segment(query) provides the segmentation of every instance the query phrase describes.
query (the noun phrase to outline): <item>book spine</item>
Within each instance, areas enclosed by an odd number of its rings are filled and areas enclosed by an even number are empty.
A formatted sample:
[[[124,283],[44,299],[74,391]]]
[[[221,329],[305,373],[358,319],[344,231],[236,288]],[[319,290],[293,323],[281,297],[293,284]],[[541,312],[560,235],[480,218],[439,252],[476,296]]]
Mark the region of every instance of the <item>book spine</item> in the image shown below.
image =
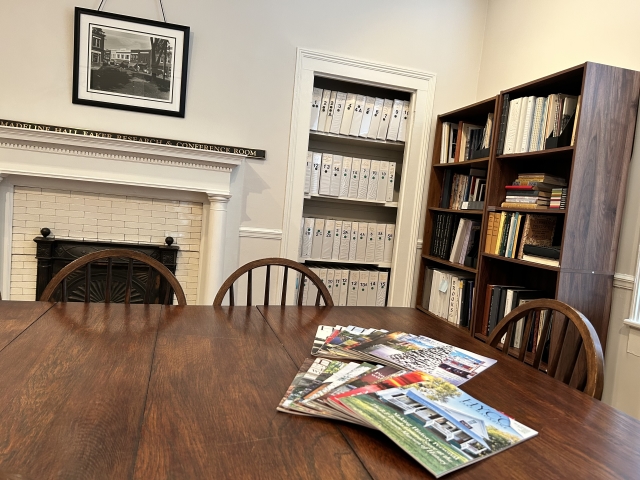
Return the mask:
[[[509,94],[504,94],[502,101],[502,110],[500,120],[500,127],[498,140],[497,155],[502,155],[504,150],[505,136],[506,136],[507,120],[509,109]]]

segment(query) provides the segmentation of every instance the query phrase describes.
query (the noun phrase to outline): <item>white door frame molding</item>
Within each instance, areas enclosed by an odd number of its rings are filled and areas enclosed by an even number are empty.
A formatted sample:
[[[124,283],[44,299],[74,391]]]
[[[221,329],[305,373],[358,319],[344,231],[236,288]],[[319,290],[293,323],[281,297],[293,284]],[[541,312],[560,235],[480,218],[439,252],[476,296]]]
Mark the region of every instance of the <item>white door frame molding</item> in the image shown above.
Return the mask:
[[[436,78],[435,74],[338,56],[327,53],[298,48],[291,126],[281,249],[281,256],[298,260],[299,238],[303,208],[305,167],[308,142],[313,80],[315,75],[410,92],[412,96],[411,105],[410,123],[404,155],[404,169],[398,205],[396,235],[391,274],[388,306],[410,306],[413,287],[416,247],[420,235],[419,228],[429,146]]]

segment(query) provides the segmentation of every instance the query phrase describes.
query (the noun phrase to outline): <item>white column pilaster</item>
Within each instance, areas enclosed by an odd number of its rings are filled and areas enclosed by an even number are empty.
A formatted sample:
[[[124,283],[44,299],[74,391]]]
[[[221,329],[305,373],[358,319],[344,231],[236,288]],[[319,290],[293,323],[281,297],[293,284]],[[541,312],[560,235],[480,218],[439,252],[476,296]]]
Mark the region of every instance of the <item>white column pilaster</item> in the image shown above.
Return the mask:
[[[208,198],[210,203],[209,208],[207,233],[204,257],[206,262],[204,270],[205,279],[204,286],[204,293],[201,297],[201,303],[207,305],[211,305],[219,288],[224,280],[223,276],[224,272],[225,234],[226,224],[227,204],[231,195],[207,193]]]
[[[2,293],[2,298],[6,300],[10,300],[10,285],[12,235],[13,197],[13,193],[8,192],[0,197],[0,208],[4,209],[4,220],[3,225],[0,225],[0,238],[2,245],[0,248],[0,293]],[[9,174],[0,173],[0,184]]]

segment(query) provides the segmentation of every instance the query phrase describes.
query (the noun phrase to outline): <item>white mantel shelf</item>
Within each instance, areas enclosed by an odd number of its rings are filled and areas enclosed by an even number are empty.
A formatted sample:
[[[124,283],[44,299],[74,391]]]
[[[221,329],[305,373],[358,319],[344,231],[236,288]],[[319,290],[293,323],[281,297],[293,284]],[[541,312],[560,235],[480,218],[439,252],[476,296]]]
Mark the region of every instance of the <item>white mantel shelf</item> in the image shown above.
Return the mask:
[[[94,181],[124,185],[154,187],[210,193],[228,194],[228,179],[223,186],[215,180],[220,174],[227,175],[247,157],[236,154],[188,148],[178,146],[92,136],[85,136],[42,130],[29,130],[12,127],[0,126],[0,175],[22,175],[85,181]],[[124,167],[123,162],[138,164]],[[55,161],[51,155],[62,156]]]

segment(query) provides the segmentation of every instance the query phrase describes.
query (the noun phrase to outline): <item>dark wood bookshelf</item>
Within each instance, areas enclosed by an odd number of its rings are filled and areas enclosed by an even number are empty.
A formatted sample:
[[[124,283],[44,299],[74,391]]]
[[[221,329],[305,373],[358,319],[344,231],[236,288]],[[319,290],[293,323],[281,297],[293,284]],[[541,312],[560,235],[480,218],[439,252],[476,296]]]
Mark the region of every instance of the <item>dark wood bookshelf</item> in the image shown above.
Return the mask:
[[[521,153],[515,153],[496,156],[496,160],[506,161],[511,160],[534,159],[538,160],[543,157],[564,157],[570,160],[575,146],[565,146],[567,147],[562,147],[537,151]]]
[[[467,161],[451,163],[440,163],[440,156],[443,122],[464,122],[479,125],[485,125],[489,112],[494,114],[494,126],[492,134],[492,144],[494,140],[498,97],[493,97],[469,106],[438,116],[436,127],[435,140],[431,165],[426,215],[424,226],[421,266],[418,281],[416,308],[428,314],[434,318],[438,318],[422,306],[423,300],[424,281],[425,267],[438,268],[450,271],[460,271],[477,275],[477,268],[469,267],[430,255],[433,233],[434,221],[438,213],[449,213],[460,217],[483,221],[485,210],[457,210],[439,207],[442,193],[445,172],[449,169],[455,173],[467,173],[470,168],[487,169],[487,179],[491,156]],[[460,327],[469,332],[470,328]]]
[[[460,174],[465,163],[439,164],[443,123],[464,121],[479,124],[488,112],[494,112],[494,124],[489,159],[480,159],[488,170],[484,212],[481,217],[480,253],[475,279],[475,288],[469,334],[479,340],[486,342],[487,338],[481,331],[488,285],[510,285],[543,291],[547,297],[562,301],[581,311],[591,322],[599,336],[603,350],[606,346],[616,256],[640,95],[640,72],[588,62],[504,91],[496,97],[441,115],[437,119],[423,239],[422,266],[417,287],[417,307],[422,307],[425,267],[437,268],[438,263],[448,270],[457,267],[429,256],[435,215],[439,211],[444,173],[449,168]],[[559,93],[581,96],[574,144],[535,152],[497,155],[502,109],[505,94],[509,94],[509,100],[527,96],[545,96]],[[561,247],[559,268],[485,252],[489,212],[504,212],[557,216],[556,239]],[[567,179],[566,209],[500,208],[506,197],[504,186],[512,184],[519,174],[541,172]],[[554,338],[558,338],[561,322],[552,326],[552,355]],[[578,340],[574,331],[566,337],[569,342]],[[567,372],[558,371],[557,376]]]
[[[513,258],[487,253],[481,253],[484,258],[485,257],[517,264],[524,265],[536,268],[540,268],[553,271],[559,271],[560,267],[553,266],[524,260],[516,258]]]
[[[429,207],[430,210],[440,212],[454,213],[464,215],[464,214],[473,215],[483,215],[484,211],[482,210],[459,210],[451,209],[436,207]]]
[[[453,168],[455,169],[467,167],[474,168],[479,168],[488,167],[489,157],[482,158],[460,162],[448,163],[437,163],[432,166],[435,168]]]
[[[451,262],[442,258],[423,254],[422,257],[423,259],[442,264],[448,267],[473,273],[477,273],[477,269],[460,264]]]
[[[444,322],[451,326],[462,330],[469,333],[469,329],[470,328],[459,325],[454,324],[448,321],[448,320],[434,314],[428,310],[419,305],[416,308],[430,317]]]
[[[489,207],[487,211],[490,212],[499,212],[503,211],[510,212],[530,213],[537,214],[563,214],[567,213],[567,209],[536,209],[518,208],[496,207]]]

